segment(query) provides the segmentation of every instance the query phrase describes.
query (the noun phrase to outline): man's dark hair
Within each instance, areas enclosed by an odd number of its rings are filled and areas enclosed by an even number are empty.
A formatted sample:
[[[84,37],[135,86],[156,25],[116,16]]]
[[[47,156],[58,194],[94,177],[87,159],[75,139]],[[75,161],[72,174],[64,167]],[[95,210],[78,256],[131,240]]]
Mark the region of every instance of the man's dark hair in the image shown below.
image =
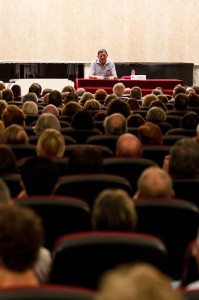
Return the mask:
[[[47,195],[52,194],[55,185],[58,179],[58,168],[55,162],[50,159],[51,158],[39,156],[41,157],[32,157],[27,160],[23,165],[21,168],[21,172],[22,178],[23,181],[28,195],[39,195],[43,194]]]
[[[172,177],[179,178],[196,178],[199,172],[199,144],[190,138],[183,138],[179,140],[178,140],[171,149],[170,152],[169,168],[169,172]]]
[[[33,267],[38,257],[40,247],[43,246],[44,233],[41,219],[33,211],[28,208],[20,207],[16,205],[6,204],[0,204],[0,249],[1,265],[5,268],[15,272],[22,272],[27,270]]]

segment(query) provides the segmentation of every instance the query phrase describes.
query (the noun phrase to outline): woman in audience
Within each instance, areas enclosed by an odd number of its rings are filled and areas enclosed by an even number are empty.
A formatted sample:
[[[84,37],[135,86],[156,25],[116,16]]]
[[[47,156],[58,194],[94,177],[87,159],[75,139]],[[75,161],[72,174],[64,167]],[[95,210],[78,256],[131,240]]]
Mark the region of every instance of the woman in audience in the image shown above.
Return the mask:
[[[99,101],[98,100],[90,99],[92,100],[87,100],[84,105],[84,107],[83,105],[84,109],[91,110],[89,111],[95,110],[99,110],[101,109],[101,105]]]
[[[87,100],[94,99],[94,95],[93,94],[89,92],[85,92],[81,97],[79,102],[80,102],[81,105],[84,105]]]
[[[121,265],[114,268],[108,271],[102,275],[99,285],[97,294],[95,299],[98,300],[158,300],[183,300],[184,298],[182,294],[179,290],[174,290],[171,284],[170,278],[165,275],[155,267],[149,264],[145,263],[138,263],[133,265]]]
[[[35,133],[39,135],[40,134],[46,129],[49,128],[53,128],[59,131],[61,130],[61,126],[57,117],[54,115],[50,113],[44,113],[40,115],[35,125],[34,129]]]
[[[0,174],[4,174],[17,173],[19,172],[19,170],[17,166],[17,162],[16,157],[14,153],[8,145],[0,144]]]
[[[74,101],[69,101],[71,102],[66,103],[63,108],[62,111],[61,115],[66,116],[72,117],[77,111],[82,110],[82,106],[78,103]]]
[[[25,114],[38,114],[38,108],[37,104],[32,101],[25,101],[27,102],[23,103],[22,109]]]
[[[21,108],[20,108],[15,105],[11,105],[10,103],[3,111],[2,116],[2,120],[5,126],[6,127],[10,126],[8,125],[17,124],[23,126],[25,125],[25,120],[26,116],[24,112],[23,112]]]
[[[137,223],[137,214],[134,203],[131,198],[127,192],[121,189],[106,189],[100,193],[95,200],[92,212],[92,225],[94,230],[103,231],[115,231],[132,232],[135,230]]]
[[[55,129],[45,129],[41,134],[38,140],[36,148],[36,152],[38,156],[58,157],[63,157],[65,149],[65,141],[63,136],[60,132]]]
[[[1,137],[1,143],[6,144],[28,144],[29,140],[29,138],[26,132],[22,126],[15,124],[9,125],[11,126],[6,127]]]

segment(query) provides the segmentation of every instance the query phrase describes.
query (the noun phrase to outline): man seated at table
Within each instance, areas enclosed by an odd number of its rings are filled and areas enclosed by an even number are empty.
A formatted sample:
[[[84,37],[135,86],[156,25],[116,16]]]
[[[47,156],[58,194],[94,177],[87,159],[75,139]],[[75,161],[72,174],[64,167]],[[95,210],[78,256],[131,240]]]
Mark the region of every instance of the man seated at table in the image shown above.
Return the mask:
[[[97,58],[91,63],[90,70],[89,79],[118,79],[115,66],[114,62],[108,59],[108,54],[106,50],[104,49],[100,49],[98,52]]]

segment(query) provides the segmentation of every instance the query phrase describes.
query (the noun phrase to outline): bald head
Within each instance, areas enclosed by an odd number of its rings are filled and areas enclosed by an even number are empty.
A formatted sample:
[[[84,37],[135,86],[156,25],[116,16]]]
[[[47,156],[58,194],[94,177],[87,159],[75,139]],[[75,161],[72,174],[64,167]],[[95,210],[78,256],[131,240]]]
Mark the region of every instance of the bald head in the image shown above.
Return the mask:
[[[173,189],[172,180],[169,174],[167,173],[162,169],[158,167],[149,167],[143,171],[139,179],[137,184],[138,190],[135,196],[135,198],[168,198],[168,199],[173,197],[174,195]]]
[[[107,134],[116,135],[120,135],[126,132],[127,132],[127,121],[125,117],[122,114],[118,113],[114,113],[109,116],[106,117],[104,121],[105,133]]]
[[[126,134],[122,134],[118,139],[116,145],[116,155],[117,157],[136,158],[140,158],[142,155],[142,145],[139,139],[134,135],[129,133],[124,133]]]

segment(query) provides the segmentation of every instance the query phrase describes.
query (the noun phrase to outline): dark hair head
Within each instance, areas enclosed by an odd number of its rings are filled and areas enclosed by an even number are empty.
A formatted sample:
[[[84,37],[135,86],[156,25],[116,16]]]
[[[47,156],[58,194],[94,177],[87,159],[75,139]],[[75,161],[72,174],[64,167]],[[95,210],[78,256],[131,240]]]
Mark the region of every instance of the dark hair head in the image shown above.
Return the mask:
[[[40,247],[43,245],[44,235],[42,224],[42,222],[38,215],[34,212],[28,208],[22,207],[16,205],[4,204],[0,204],[0,250],[1,264],[7,269],[17,272],[23,272],[33,267],[38,257]]]
[[[47,157],[39,156],[35,156],[37,157],[32,157],[27,160],[23,165],[21,168],[21,172],[22,178],[23,181],[28,195],[34,195],[45,194],[47,195],[52,193],[55,185],[58,179],[58,168],[55,162],[49,158]]]
[[[84,109],[76,112],[73,116],[71,122],[71,127],[75,128],[76,129],[90,129],[95,128],[95,125],[91,112],[85,109]]]
[[[199,119],[197,113],[193,112],[189,112],[187,113],[182,117],[181,122],[181,127],[187,129],[196,129],[197,126],[199,122]]]

